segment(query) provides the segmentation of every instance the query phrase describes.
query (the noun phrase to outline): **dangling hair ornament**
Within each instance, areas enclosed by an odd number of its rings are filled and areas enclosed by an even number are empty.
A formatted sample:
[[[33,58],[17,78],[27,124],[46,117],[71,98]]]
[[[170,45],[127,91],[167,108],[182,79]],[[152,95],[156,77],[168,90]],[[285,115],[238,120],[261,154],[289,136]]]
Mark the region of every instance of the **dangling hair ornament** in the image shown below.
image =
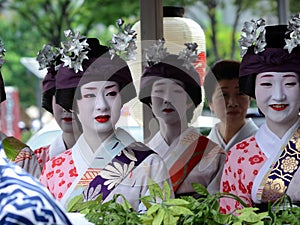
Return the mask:
[[[38,61],[39,65],[39,70],[42,70],[46,68],[49,68],[54,65],[54,63],[59,54],[59,53],[58,49],[48,44],[47,45],[43,45],[42,51],[41,49],[37,54],[36,60]],[[57,69],[56,66],[55,69]]]
[[[112,38],[109,42],[110,46],[110,50],[109,51],[111,55],[111,59],[112,58],[116,55],[120,56],[123,59],[127,61],[134,60],[136,59],[136,48],[137,50],[136,41],[136,35],[137,35],[134,30],[131,30],[131,26],[130,24],[126,25],[125,24],[123,19],[117,19],[116,23],[118,27],[118,31],[117,35],[113,34]],[[124,24],[124,29],[123,27]]]
[[[241,38],[239,39],[240,49],[240,56],[243,57],[246,53],[249,47],[254,46],[254,50],[255,54],[256,54],[265,50],[266,43],[265,36],[265,20],[261,18],[256,21],[252,20],[250,22],[248,21],[245,22],[243,27],[242,29]]]
[[[290,39],[285,39],[286,46],[285,44],[284,49],[287,49],[290,54],[292,50],[300,44],[300,13],[299,13],[295,15],[290,18],[287,29],[289,30],[287,33],[291,32],[290,33]]]
[[[164,38],[157,40],[157,43],[153,44],[149,49],[145,49],[144,54],[145,61],[147,62],[148,66],[152,66],[160,62],[166,57],[170,54],[167,50],[167,48],[164,48],[165,40]]]
[[[1,39],[0,42],[0,69],[5,62],[5,60],[3,59],[5,55],[6,50],[2,41]]]
[[[183,66],[188,70],[194,67],[194,64],[198,57],[197,50],[198,44],[194,42],[195,43],[185,43],[186,48],[179,52],[178,60],[179,59],[185,60],[183,61],[185,62],[181,65]]]
[[[67,39],[67,41],[61,42],[60,55],[61,53],[61,60],[64,64],[63,65],[74,69],[75,73],[79,71],[83,71],[82,64],[82,63],[84,59],[88,59],[87,55],[90,49],[85,36],[83,36],[78,32],[74,35],[71,30],[67,30],[65,31],[64,32],[65,36]]]

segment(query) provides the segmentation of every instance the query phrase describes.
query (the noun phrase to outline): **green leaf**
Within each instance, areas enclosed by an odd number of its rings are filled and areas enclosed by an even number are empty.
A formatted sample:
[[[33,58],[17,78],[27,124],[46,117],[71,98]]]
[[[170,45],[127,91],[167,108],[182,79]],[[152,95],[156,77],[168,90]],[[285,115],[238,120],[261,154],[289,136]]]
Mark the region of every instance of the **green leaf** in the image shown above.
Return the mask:
[[[132,205],[130,203],[125,197],[125,196],[122,195],[123,201],[124,201],[122,205],[125,211],[128,211],[129,209],[133,209]]]
[[[149,178],[148,184],[149,182],[149,188],[150,194],[155,200],[157,196],[161,199],[163,200],[164,199],[163,197],[163,193],[162,189],[153,179]]]
[[[164,224],[169,225],[176,224],[176,223],[178,219],[178,216],[177,218],[172,215],[168,213],[166,213],[163,220]]]
[[[240,222],[236,222],[234,223],[232,224],[234,225],[244,225]]]
[[[142,214],[140,217],[142,224],[152,224],[153,219],[154,217],[152,215]]]
[[[179,206],[172,206],[168,208],[169,213],[173,215],[173,216],[186,215],[194,215],[194,213],[189,209],[185,207]]]
[[[238,213],[242,211],[243,212],[239,215],[238,216],[239,219],[246,222],[254,223],[260,221],[261,221],[261,216],[265,217],[266,216],[269,214],[265,213],[261,213],[263,214],[259,216],[259,215],[254,212],[257,209],[249,208],[245,208],[241,210],[237,210]]]
[[[218,212],[220,211],[213,211],[211,212],[213,215],[213,220],[219,224],[229,224],[230,220],[231,222],[232,216],[231,214],[222,214]]]
[[[142,197],[141,198],[141,202],[144,204],[147,209],[148,209],[153,205],[151,203],[153,199],[152,198],[151,196],[144,196]]]
[[[164,187],[165,197],[167,200],[170,199],[171,195],[171,189],[168,182],[165,180],[164,183]]]
[[[165,214],[165,210],[162,208],[160,208],[156,216],[155,216],[152,224],[154,225],[158,225],[162,224],[162,222],[164,218]]]
[[[188,205],[191,203],[187,201],[182,199],[176,198],[173,199],[169,199],[165,201],[165,204],[168,205]]]
[[[260,222],[253,223],[253,225],[264,225],[264,221],[258,221]]]
[[[154,204],[147,210],[146,214],[149,215],[150,215],[156,212],[160,209],[160,205],[158,204]]]
[[[199,194],[204,196],[208,196],[210,195],[206,188],[206,187],[201,184],[197,183],[192,183],[192,186],[195,191]]]
[[[71,199],[68,205],[66,210],[68,211],[66,212],[77,212],[78,206],[82,204],[83,199],[83,195],[78,195],[80,196],[75,196],[75,197]]]
[[[14,161],[21,151],[26,147],[28,147],[28,146],[16,138],[14,137],[6,137],[2,142],[2,146],[7,157],[10,161]]]
[[[83,201],[82,199],[80,203],[78,203],[77,207],[77,211],[81,212],[82,211],[87,208],[88,209],[92,209],[96,206],[100,205],[102,200],[102,194],[101,194],[94,200],[83,202]],[[81,195],[82,197],[83,200],[83,195]]]

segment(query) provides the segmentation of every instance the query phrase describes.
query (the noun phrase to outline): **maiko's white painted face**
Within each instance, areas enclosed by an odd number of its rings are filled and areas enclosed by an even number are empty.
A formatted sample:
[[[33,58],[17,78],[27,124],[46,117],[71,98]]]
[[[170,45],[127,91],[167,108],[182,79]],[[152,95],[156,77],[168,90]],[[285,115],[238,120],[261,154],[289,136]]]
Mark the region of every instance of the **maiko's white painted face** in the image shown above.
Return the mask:
[[[113,81],[95,81],[88,83],[81,86],[81,91],[82,99],[77,100],[78,110],[78,117],[82,125],[83,131],[87,133],[87,134],[96,132],[100,135],[105,135],[109,134],[113,132],[116,124],[120,117],[122,105],[121,97],[118,83]]]
[[[293,72],[265,72],[257,75],[256,79],[255,90],[256,101],[258,106],[265,116],[266,118],[266,122],[270,124],[275,124],[277,125],[291,123],[291,121],[295,121],[299,118],[300,98],[300,94],[299,75]]]
[[[154,82],[152,86],[151,97],[152,106],[152,110],[155,116],[160,120],[162,120],[167,123],[179,123],[184,120],[186,120],[186,112],[189,107],[188,102],[188,96],[187,92],[183,89],[184,84],[177,80],[163,78]]]

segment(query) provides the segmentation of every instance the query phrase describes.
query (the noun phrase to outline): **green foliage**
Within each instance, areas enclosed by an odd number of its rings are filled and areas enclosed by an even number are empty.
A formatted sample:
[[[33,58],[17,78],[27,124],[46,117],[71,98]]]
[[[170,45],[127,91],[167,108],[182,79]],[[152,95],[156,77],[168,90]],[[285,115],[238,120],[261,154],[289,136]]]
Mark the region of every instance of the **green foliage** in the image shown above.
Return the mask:
[[[111,200],[101,204],[102,198],[102,194],[96,199],[92,201],[83,202],[82,196],[75,197],[69,204],[67,210],[69,212],[79,212],[85,215],[86,219],[90,222],[96,225],[116,225],[127,224],[134,225],[141,224],[141,221],[139,217],[137,212],[133,210],[133,209],[129,202],[120,194],[116,194]],[[124,201],[121,205],[120,201]]]
[[[145,196],[141,199],[143,203],[147,209],[146,213],[140,215],[141,220],[143,224],[155,225],[166,224],[176,224],[181,215],[193,215],[193,212],[189,208],[190,202],[186,201],[187,200],[181,199],[171,198],[170,192],[170,188],[165,180],[163,191],[159,185],[153,182],[149,186],[150,192],[150,196]]]
[[[150,195],[140,198],[147,210],[144,212],[139,212],[134,211],[130,204],[123,195],[115,195],[109,202],[101,203],[102,196],[99,196],[96,200],[88,202],[82,202],[82,197],[75,198],[69,205],[68,211],[73,212],[82,212],[90,222],[97,224],[124,224],[167,225],[171,224],[186,225],[196,225],[200,224],[219,225],[223,224],[234,225],[261,225],[268,224],[272,225],[291,224],[297,225],[300,224],[300,207],[293,207],[290,197],[285,195],[274,203],[269,205],[267,212],[258,212],[258,208],[249,207],[236,195],[228,193],[221,193],[209,194],[205,187],[200,184],[193,184],[193,187],[198,197],[188,196],[184,196],[180,198],[171,198],[171,190],[166,181],[163,188],[154,182],[150,181],[149,189]],[[221,214],[219,211],[219,199],[225,197],[232,198],[241,203],[245,207],[230,214]],[[123,203],[119,203],[121,198]]]

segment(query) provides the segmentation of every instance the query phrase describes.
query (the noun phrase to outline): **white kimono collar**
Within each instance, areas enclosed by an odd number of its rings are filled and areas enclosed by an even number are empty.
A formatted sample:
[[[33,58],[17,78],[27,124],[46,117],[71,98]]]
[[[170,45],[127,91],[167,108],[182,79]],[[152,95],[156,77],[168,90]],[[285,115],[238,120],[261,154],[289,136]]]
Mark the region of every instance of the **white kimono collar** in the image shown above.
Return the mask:
[[[172,150],[173,154],[175,154],[176,150],[177,149],[177,151],[181,151],[180,150],[174,147],[175,146],[177,146],[176,142],[177,143],[179,139],[180,138],[181,138],[189,132],[194,131],[192,132],[199,133],[199,135],[201,135],[199,131],[195,128],[193,127],[189,127],[184,131],[182,132],[180,136],[178,136],[171,146],[167,144],[167,143],[165,140],[162,136],[160,132],[157,132],[154,136],[147,144],[147,146],[154,150],[157,154],[158,153],[163,159],[169,151],[170,147]]]
[[[49,150],[49,157],[51,158],[57,155],[58,155],[63,152],[67,150],[66,149],[63,139],[62,134],[59,134],[55,139],[50,145]]]
[[[256,140],[260,148],[266,156],[269,159],[270,155],[277,154],[281,147],[286,144],[289,139],[299,126],[300,124],[300,117],[297,122],[288,130],[282,138],[280,138],[271,131],[265,123],[261,126],[255,135]]]
[[[120,128],[117,128],[115,132],[108,137],[98,148],[94,153],[93,151],[87,143],[83,135],[80,136],[75,144],[72,149],[72,154],[74,161],[78,174],[82,174],[81,173],[80,171],[84,172],[85,170],[91,166],[91,164],[97,155],[104,159],[111,158],[118,154],[120,150],[117,148],[113,151],[108,151],[108,149],[112,149],[116,142],[119,141],[121,142],[123,146],[127,146],[131,144],[133,142],[135,142],[135,139],[128,133],[124,130]],[[103,151],[103,149],[107,149],[107,151]]]

